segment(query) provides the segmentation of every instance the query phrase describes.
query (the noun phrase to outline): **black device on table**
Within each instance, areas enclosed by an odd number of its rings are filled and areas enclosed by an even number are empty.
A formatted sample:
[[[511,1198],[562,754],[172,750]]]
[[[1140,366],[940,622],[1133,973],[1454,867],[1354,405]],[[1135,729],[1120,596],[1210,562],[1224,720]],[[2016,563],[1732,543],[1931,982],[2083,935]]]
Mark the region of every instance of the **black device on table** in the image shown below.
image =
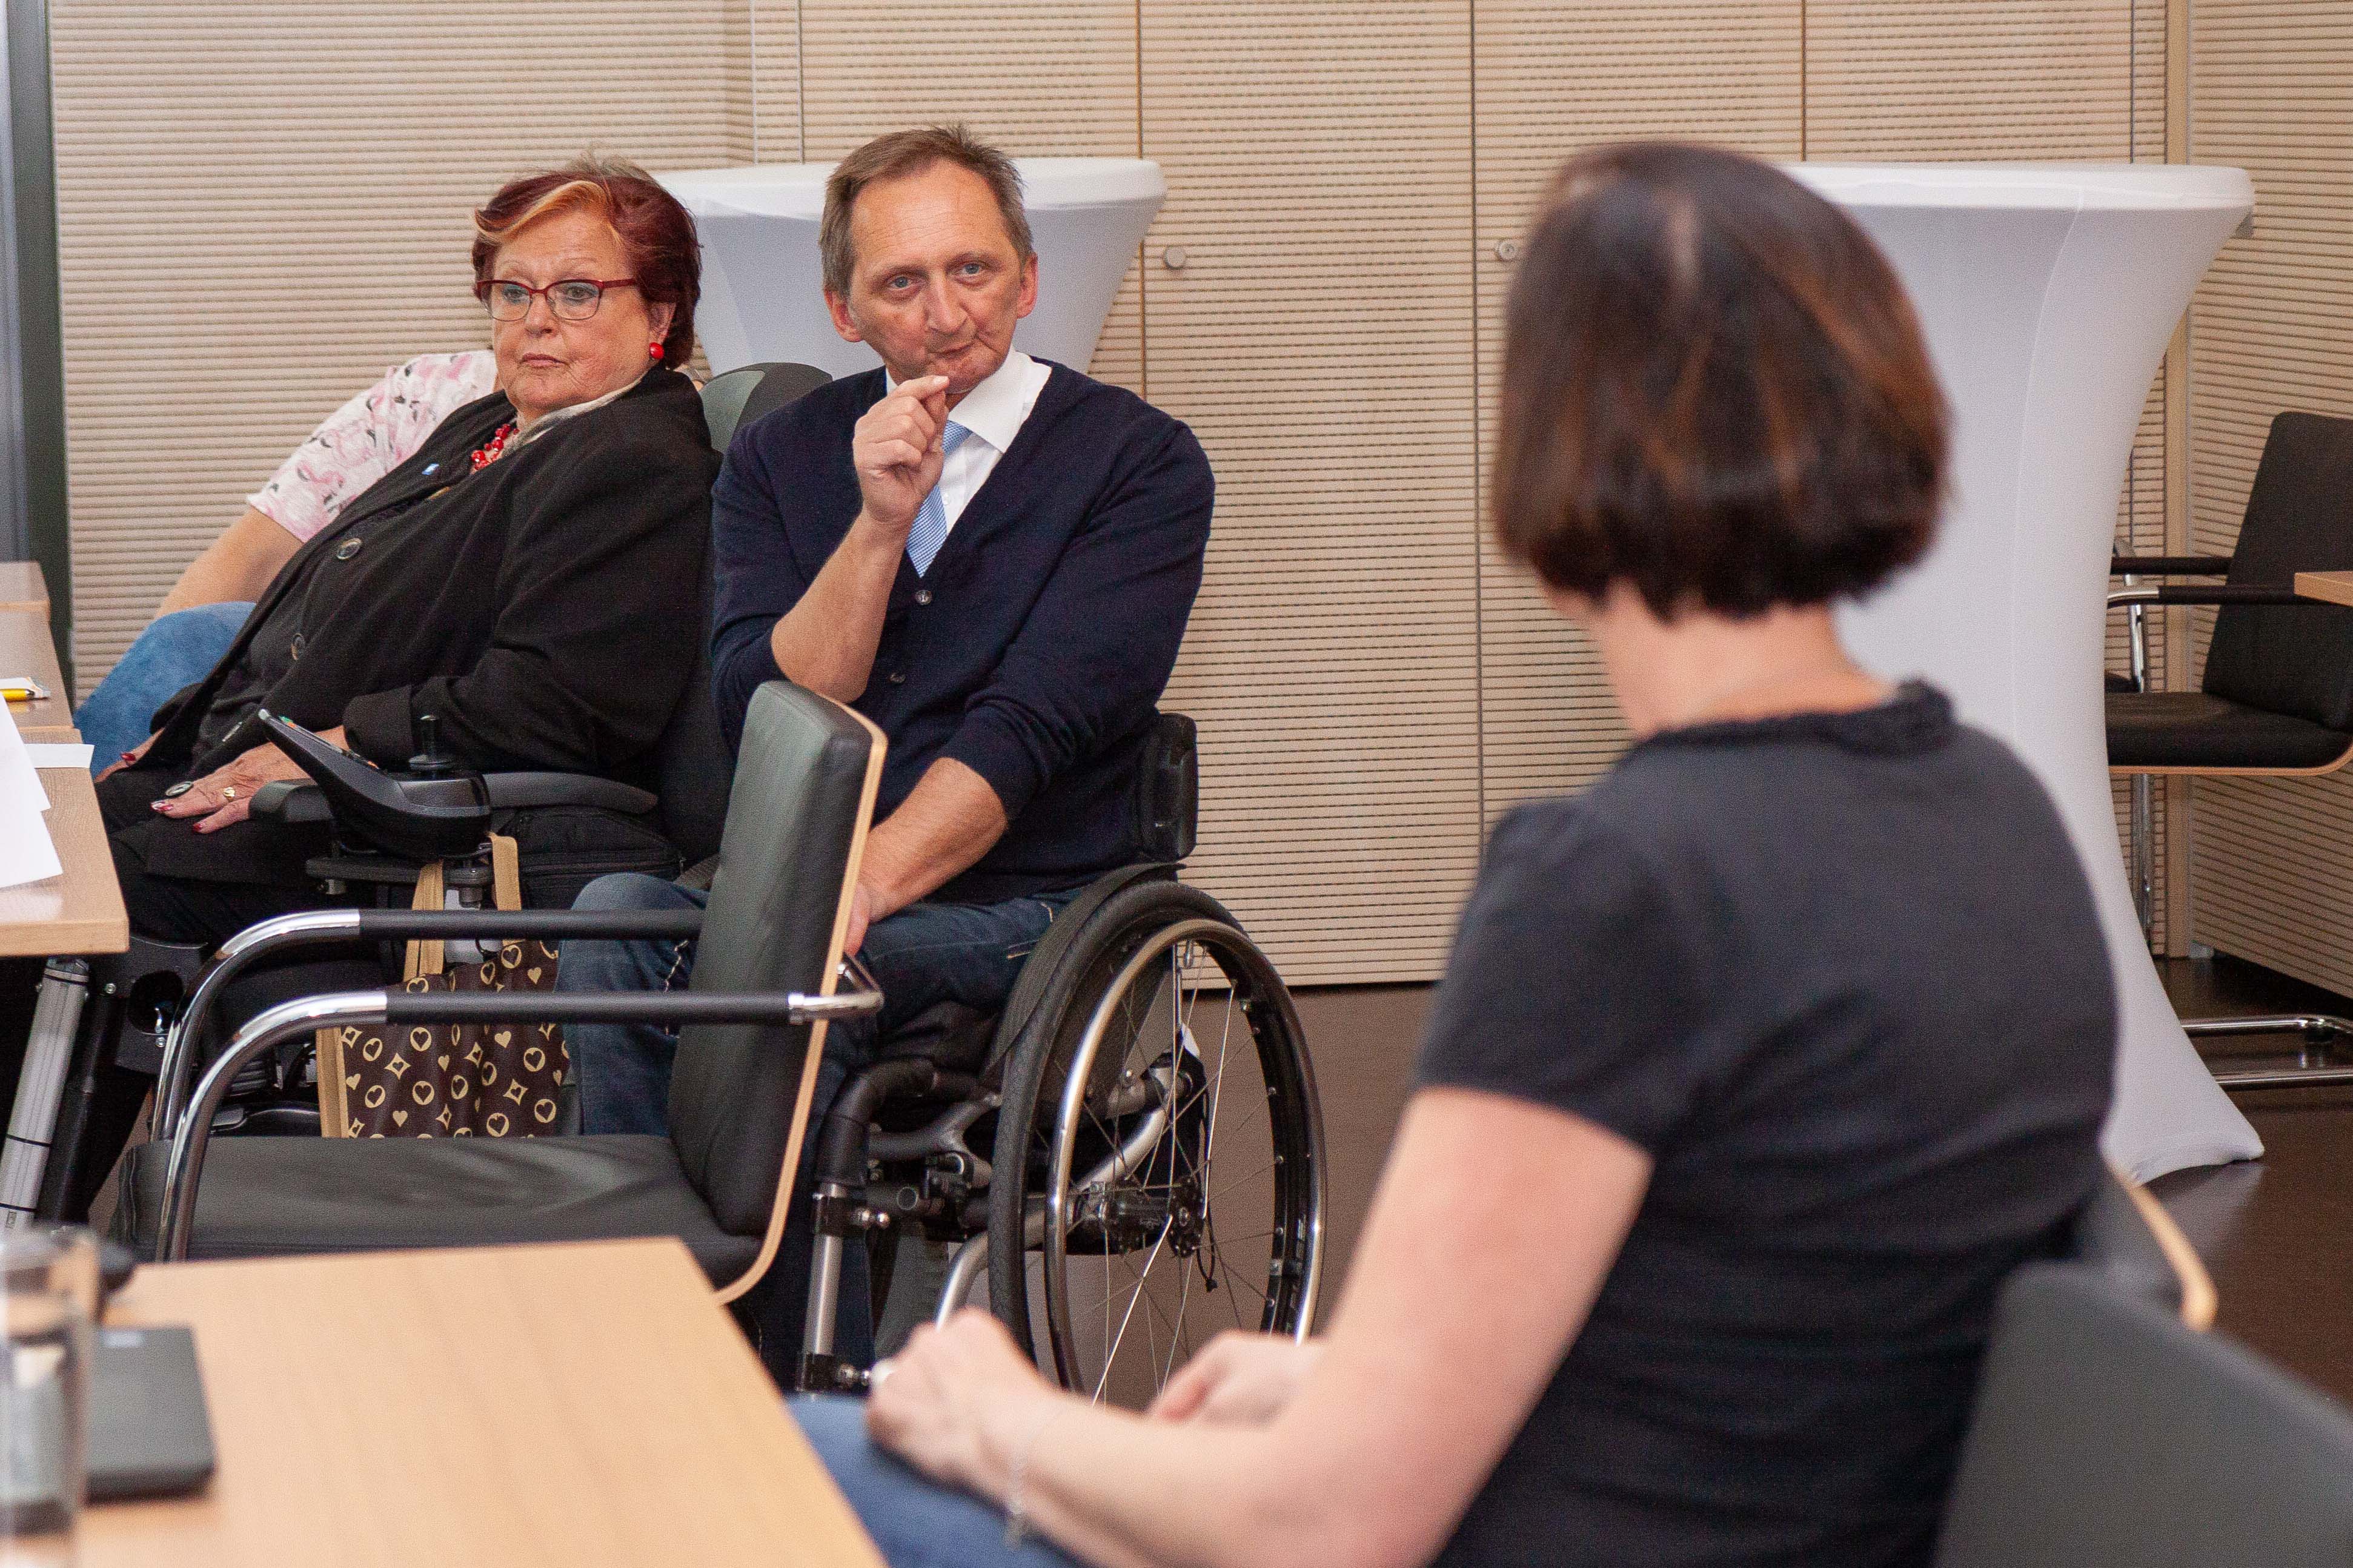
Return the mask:
[[[94,1331],[89,1393],[86,1496],[92,1501],[176,1495],[201,1488],[216,1468],[216,1457],[192,1331],[185,1326],[100,1328]],[[131,1249],[110,1241],[100,1244],[102,1302],[127,1283],[137,1265]]]

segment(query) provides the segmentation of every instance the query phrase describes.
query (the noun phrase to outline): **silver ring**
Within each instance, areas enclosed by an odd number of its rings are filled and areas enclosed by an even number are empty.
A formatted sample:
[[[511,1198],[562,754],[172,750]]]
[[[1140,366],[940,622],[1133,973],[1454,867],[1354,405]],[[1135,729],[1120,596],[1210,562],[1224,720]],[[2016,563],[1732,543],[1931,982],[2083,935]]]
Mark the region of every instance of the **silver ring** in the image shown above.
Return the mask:
[[[234,801],[237,797],[237,791],[235,786],[224,786],[222,792],[224,801]]]
[[[869,1372],[868,1389],[870,1394],[879,1390],[884,1382],[895,1370],[892,1358],[885,1357],[877,1361]]]

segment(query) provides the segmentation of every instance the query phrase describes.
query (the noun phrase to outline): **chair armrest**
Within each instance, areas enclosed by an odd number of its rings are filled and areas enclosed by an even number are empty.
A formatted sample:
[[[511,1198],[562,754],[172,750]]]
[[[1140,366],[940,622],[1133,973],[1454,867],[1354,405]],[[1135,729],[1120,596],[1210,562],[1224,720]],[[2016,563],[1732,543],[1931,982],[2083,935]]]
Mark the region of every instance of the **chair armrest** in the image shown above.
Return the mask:
[[[2213,605],[2241,604],[2343,608],[2329,601],[2300,595],[2288,585],[2186,585],[2166,584],[2134,586],[2112,590],[2106,597],[2109,609],[2137,605]]]
[[[2225,575],[2231,569],[2232,558],[2226,556],[2114,556],[2111,562],[2110,575],[2163,576],[2173,575]]]
[[[705,914],[702,910],[584,911],[565,910],[367,910],[341,909],[296,912],[266,920],[236,934],[219,947],[164,1042],[164,1061],[157,1079],[153,1136],[160,1140],[174,1137],[185,1111],[195,1040],[218,997],[228,983],[262,957],[294,947],[361,941],[533,937],[606,939],[692,938],[700,933]],[[293,785],[318,794],[312,785]]]
[[[602,777],[548,772],[521,772],[483,775],[490,807],[497,811],[556,806],[592,807],[627,816],[647,816],[658,807],[659,798],[649,792]],[[323,792],[314,784],[298,780],[280,780],[265,785],[255,794],[251,812],[256,818],[290,825],[327,825],[335,819]]]
[[[549,772],[518,772],[483,775],[491,809],[516,809],[563,805],[594,807],[630,816],[650,815],[659,804],[658,797],[649,792],[602,777]]]
[[[264,784],[254,795],[249,814],[256,819],[289,825],[325,825],[332,823],[332,813],[322,792],[313,784],[297,780],[281,780]]]
[[[322,1028],[372,1024],[540,1022],[769,1023],[798,1024],[871,1016],[883,1005],[880,991],[860,989],[831,995],[765,993],[660,993],[581,994],[543,992],[452,994],[374,991],[340,993],[293,1000],[267,1009],[242,1026],[201,1079],[187,1114],[172,1141],[154,1261],[177,1262],[185,1257],[213,1118],[237,1072],[262,1053]]]

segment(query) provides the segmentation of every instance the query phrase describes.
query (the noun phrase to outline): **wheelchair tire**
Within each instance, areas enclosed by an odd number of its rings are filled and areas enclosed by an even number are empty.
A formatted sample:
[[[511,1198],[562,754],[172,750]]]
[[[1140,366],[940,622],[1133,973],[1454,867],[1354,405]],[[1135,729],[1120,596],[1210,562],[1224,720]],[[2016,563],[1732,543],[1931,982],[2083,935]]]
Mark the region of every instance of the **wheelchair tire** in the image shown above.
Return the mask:
[[[1294,1007],[1271,963],[1215,899],[1176,882],[1156,880],[1125,888],[1094,912],[1021,1030],[1005,1068],[989,1199],[989,1280],[993,1309],[1062,1386],[1124,1405],[1139,1406],[1213,1333],[1228,1328],[1304,1337],[1311,1328],[1320,1279],[1324,1195],[1322,1126],[1309,1059]]]

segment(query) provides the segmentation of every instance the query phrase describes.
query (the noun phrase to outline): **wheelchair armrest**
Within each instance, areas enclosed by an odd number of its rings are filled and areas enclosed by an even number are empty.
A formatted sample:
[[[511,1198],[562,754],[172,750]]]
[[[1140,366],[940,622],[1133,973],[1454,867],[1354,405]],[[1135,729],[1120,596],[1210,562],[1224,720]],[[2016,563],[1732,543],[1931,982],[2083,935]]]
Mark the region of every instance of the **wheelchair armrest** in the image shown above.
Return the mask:
[[[518,772],[483,775],[491,806],[493,810],[554,806],[586,806],[630,816],[643,816],[652,813],[659,803],[653,794],[616,781],[594,776],[549,772]]]
[[[491,809],[501,810],[556,806],[585,806],[631,816],[649,815],[659,805],[658,797],[647,791],[601,777],[549,772],[521,772],[483,775]],[[260,819],[291,825],[326,825],[334,819],[323,792],[315,784],[290,780],[273,782],[256,792],[251,815]]]
[[[2227,556],[2113,556],[2111,562],[2110,575],[2161,576],[2189,575],[2226,575],[2232,567],[2233,558]]]
[[[254,794],[250,813],[255,819],[290,825],[328,825],[334,820],[323,793],[315,784],[283,779],[265,784]]]

